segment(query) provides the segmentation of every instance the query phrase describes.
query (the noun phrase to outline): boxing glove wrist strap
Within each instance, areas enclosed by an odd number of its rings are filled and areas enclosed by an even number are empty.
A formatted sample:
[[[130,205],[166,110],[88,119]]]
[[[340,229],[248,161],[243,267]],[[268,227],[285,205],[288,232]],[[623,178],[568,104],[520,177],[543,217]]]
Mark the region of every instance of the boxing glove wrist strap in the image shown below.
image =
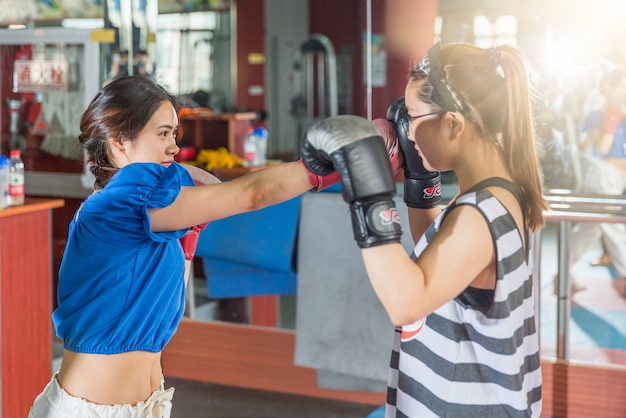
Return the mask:
[[[394,200],[392,199],[371,199],[351,202],[350,207],[354,237],[360,248],[366,248],[396,242],[400,242],[402,233],[401,226]]]
[[[186,260],[193,260],[197,246],[198,241],[200,232],[209,224],[205,223],[204,224],[198,225],[191,228],[184,236],[179,239],[180,244],[181,244]]]
[[[418,178],[405,177],[404,186],[404,200],[408,207],[426,209],[433,208],[439,205],[441,201],[441,177],[439,172],[432,172],[433,176],[429,178]]]

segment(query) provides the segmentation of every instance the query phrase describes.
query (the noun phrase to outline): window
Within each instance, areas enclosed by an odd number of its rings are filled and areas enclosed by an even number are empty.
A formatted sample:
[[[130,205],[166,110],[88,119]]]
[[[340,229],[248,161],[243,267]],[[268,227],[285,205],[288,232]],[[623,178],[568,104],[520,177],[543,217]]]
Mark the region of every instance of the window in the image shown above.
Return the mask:
[[[216,60],[216,56],[224,52],[228,53],[230,46],[229,27],[223,28],[224,24],[229,19],[222,19],[219,12],[208,11],[179,14],[162,14],[158,16],[157,45],[156,79],[173,93],[182,94],[188,94],[200,90],[211,91],[217,88],[215,77],[225,71],[219,71],[215,64],[221,62]],[[230,65],[230,59],[225,59],[225,65]]]
[[[513,45],[517,45],[517,18],[512,15],[504,15],[497,17],[493,24],[485,15],[479,15],[474,17],[474,30],[475,44],[484,48],[495,45],[508,44]]]

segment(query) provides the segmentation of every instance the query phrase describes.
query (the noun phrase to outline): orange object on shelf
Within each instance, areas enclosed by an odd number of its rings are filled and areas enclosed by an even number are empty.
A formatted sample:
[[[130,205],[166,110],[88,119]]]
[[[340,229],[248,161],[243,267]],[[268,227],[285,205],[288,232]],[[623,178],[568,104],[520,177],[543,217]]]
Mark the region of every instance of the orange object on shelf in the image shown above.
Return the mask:
[[[181,109],[178,114],[180,116],[178,117],[191,115],[196,116],[209,116],[214,114],[214,113],[211,109],[204,107],[198,107],[194,108],[186,107]]]
[[[186,111],[179,115],[179,136],[186,144],[199,150],[204,149],[218,149],[223,146],[230,152],[240,157],[243,157],[243,146],[248,128],[257,116],[255,112],[237,113],[223,113],[201,114],[200,112],[192,113]],[[182,130],[184,130],[184,135],[180,136]]]
[[[194,108],[186,107],[178,110],[178,117],[179,119],[191,116],[192,117],[197,117],[208,116],[213,115],[213,111],[208,108],[202,107]],[[177,141],[183,141],[184,137],[183,124],[179,122],[177,137]]]

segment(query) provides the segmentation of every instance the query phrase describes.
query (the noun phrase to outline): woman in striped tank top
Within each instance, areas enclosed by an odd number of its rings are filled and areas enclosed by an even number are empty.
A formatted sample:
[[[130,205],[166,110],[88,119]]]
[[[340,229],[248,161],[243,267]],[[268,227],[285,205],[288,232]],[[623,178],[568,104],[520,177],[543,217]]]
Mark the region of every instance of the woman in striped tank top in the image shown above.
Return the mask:
[[[510,46],[483,48],[463,43],[433,46],[420,63],[410,70],[404,96],[390,105],[385,123],[359,130],[349,129],[357,123],[343,123],[343,118],[355,119],[347,114],[326,120],[308,131],[302,146],[303,164],[319,176],[336,171],[342,184],[342,197],[350,206],[354,237],[360,248],[371,284],[396,329],[391,362],[385,417],[540,417],[542,380],[534,302],[529,233],[544,226],[542,211],[546,208],[535,147],[528,66],[520,50]],[[402,152],[402,166],[405,174],[404,191],[412,237],[418,242],[412,255],[408,257],[401,243],[402,232],[393,196],[396,190],[393,171],[384,144],[396,143]],[[440,172],[452,169],[458,178],[459,192],[442,210]]]
[[[390,106],[387,119],[394,123],[404,159],[404,199],[409,209],[409,221],[412,237],[418,243],[410,258],[398,243],[382,243],[362,250],[367,271],[373,287],[396,329],[391,359],[386,410],[387,417],[540,417],[542,381],[533,291],[529,233],[543,227],[542,210],[546,209],[535,147],[529,69],[521,50],[506,45],[484,49],[468,44],[433,45],[422,61],[410,70],[404,96]],[[440,171],[453,170],[458,179],[459,193],[445,208],[441,207]]]

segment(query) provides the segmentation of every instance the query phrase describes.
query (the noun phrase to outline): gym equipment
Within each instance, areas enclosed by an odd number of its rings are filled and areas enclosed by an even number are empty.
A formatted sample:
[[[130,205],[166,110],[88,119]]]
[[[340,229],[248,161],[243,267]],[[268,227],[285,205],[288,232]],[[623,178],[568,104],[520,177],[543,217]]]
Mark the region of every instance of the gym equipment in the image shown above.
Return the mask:
[[[291,105],[291,113],[297,120],[296,138],[299,142],[308,128],[318,121],[327,117],[338,115],[337,72],[336,57],[332,42],[323,34],[314,34],[302,43],[300,49],[296,51],[294,65],[294,82],[295,90]],[[299,153],[300,147],[299,143],[293,148]]]

